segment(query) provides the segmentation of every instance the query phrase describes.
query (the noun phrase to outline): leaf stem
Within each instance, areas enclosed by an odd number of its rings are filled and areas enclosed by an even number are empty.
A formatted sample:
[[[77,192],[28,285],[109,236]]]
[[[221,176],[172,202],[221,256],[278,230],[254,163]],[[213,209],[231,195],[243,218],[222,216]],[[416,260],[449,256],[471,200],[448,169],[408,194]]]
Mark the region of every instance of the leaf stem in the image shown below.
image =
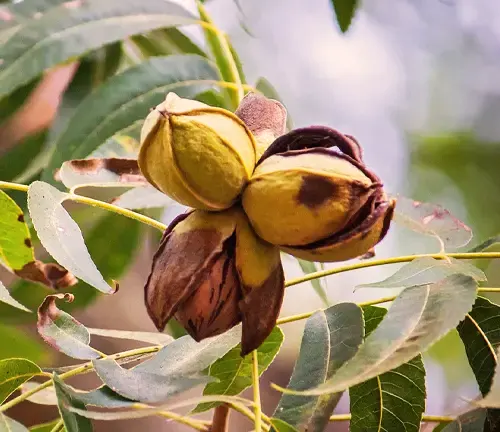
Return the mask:
[[[430,257],[436,259],[445,259],[449,257],[461,260],[462,259],[500,259],[500,252],[475,252],[473,253],[460,253],[438,254],[421,254],[393,257],[384,259],[369,261],[364,261],[331,269],[310,273],[301,277],[287,281],[285,285],[287,287],[299,284],[307,281],[335,274],[359,269],[391,264],[403,263],[412,261],[415,259],[425,257]]]
[[[455,420],[455,418],[450,416],[443,416],[427,415],[423,414],[422,417],[421,422],[432,422],[447,423],[451,422]],[[332,422],[336,422],[349,421],[351,420],[351,414],[337,414],[339,415],[335,415],[331,416],[329,420]]]
[[[255,427],[255,432],[262,432],[262,412],[260,394],[259,377],[258,358],[258,354],[256,349],[252,353],[252,371],[253,391],[254,407],[255,419],[254,423]]]
[[[5,411],[27,399],[32,395],[53,385],[52,378],[39,385],[29,390],[6,403],[0,406],[0,413]],[[163,346],[150,346],[142,348],[126,351],[108,356],[106,357],[115,360],[127,357],[132,357],[141,354],[153,353],[159,351]],[[92,361],[84,364],[60,375],[59,378],[64,379],[89,371],[93,369]]]
[[[168,411],[161,411],[156,414],[162,417],[169,419],[185,425],[197,430],[204,432],[208,432],[209,428],[201,422],[195,420],[188,417],[185,417],[176,413]],[[133,405],[134,408],[145,409],[151,409],[151,406],[143,404],[138,403]]]
[[[61,418],[51,430],[50,432],[57,432],[61,430],[64,425],[63,421]]]

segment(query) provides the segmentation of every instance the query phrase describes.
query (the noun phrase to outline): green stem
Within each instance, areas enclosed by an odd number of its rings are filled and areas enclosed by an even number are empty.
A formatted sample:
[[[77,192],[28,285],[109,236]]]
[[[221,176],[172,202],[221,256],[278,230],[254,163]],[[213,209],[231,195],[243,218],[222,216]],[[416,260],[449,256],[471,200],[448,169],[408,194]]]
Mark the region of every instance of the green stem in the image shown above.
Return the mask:
[[[252,355],[252,370],[253,392],[254,405],[255,421],[254,423],[255,427],[255,432],[262,432],[262,412],[260,395],[259,376],[258,359],[258,355],[257,350],[254,350],[251,355]]]
[[[157,413],[157,415],[167,419],[172,420],[190,427],[196,430],[207,432],[209,429],[202,423],[196,420],[168,411],[162,411]],[[148,405],[138,403],[133,405],[134,408],[143,409],[151,409],[152,407]]]
[[[51,430],[50,432],[57,432],[61,430],[64,425],[63,421],[61,418]]]
[[[477,252],[475,253],[460,253],[438,254],[421,254],[402,256],[370,261],[364,261],[327,270],[310,273],[301,277],[287,281],[285,285],[288,287],[319,278],[335,274],[359,269],[391,264],[410,262],[417,258],[428,257],[436,259],[445,259],[449,257],[461,260],[476,259],[500,259],[500,252]]]
[[[19,403],[27,399],[34,394],[53,385],[53,380],[51,379],[14,398],[0,407],[0,412],[4,412]],[[147,347],[131,350],[107,356],[108,358],[116,360],[123,358],[135,356],[141,354],[153,353],[158,351],[163,347],[159,346],[151,346]],[[63,380],[90,370],[93,369],[92,362],[88,362],[74,369],[64,373],[58,376]]]

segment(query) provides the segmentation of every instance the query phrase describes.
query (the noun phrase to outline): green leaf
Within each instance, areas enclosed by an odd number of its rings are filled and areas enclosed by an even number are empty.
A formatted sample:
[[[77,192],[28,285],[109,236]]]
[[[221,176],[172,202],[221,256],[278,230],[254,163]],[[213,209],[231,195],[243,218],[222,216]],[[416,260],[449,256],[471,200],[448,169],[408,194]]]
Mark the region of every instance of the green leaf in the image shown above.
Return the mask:
[[[70,315],[63,311],[57,308],[56,299],[63,299],[70,302],[74,299],[73,294],[56,294],[47,296],[38,309],[38,315],[37,330],[40,335],[50,346],[67,355],[74,358],[86,360],[95,359],[101,356],[99,353],[89,346],[90,340],[90,335],[87,329]]]
[[[472,309],[462,322],[458,325],[457,330],[463,342],[469,363],[478,383],[481,394],[485,397],[490,391],[497,361],[496,351],[500,348],[500,306],[497,305],[482,297],[477,297]],[[500,409],[489,409],[487,412],[487,421],[492,427],[500,422]]]
[[[208,377],[201,376],[197,377],[190,377],[179,375],[163,375],[156,373],[145,372],[141,371],[136,368],[129,370],[123,368],[115,361],[111,359],[93,360],[94,369],[101,380],[114,391],[124,397],[136,401],[148,403],[155,403],[164,401],[174,395],[178,394],[198,385],[207,383]]]
[[[31,243],[31,238],[29,230],[24,221],[24,214],[20,207],[4,192],[0,190],[0,213],[2,216],[0,219],[0,259],[13,270],[20,270],[27,264],[35,260],[34,253]]]
[[[240,75],[241,65],[238,58],[233,56],[234,51],[226,35],[219,30],[217,32],[212,29],[203,28],[206,41],[208,45],[219,70],[223,80],[230,83],[238,83],[238,81],[244,82],[244,76]],[[237,108],[239,101],[238,92],[233,89],[226,89],[222,92],[226,93],[227,108],[233,111]],[[198,1],[198,11],[200,15],[200,19],[204,22],[216,28],[205,8]]]
[[[457,325],[471,309],[476,297],[477,282],[471,277],[462,275],[452,275],[437,283],[407,288],[396,298],[383,321],[366,339],[352,359],[343,366],[324,384],[319,386],[315,389],[306,391],[300,394],[315,395],[339,392],[389,371],[409,361],[425,350]]]
[[[85,232],[86,243],[89,251],[94,261],[107,279],[118,279],[128,267],[135,255],[142,230],[141,224],[134,220],[115,214],[106,212],[102,218]],[[25,281],[21,281],[14,284],[11,289],[11,295],[19,301],[33,310],[37,309],[47,295],[52,295],[53,291],[43,286]],[[78,293],[74,302],[62,304],[61,308],[68,312],[84,307],[94,301],[101,292],[81,281],[71,289]],[[0,304],[0,314],[3,322],[16,323],[21,323],[31,319],[36,319],[35,315],[21,314],[8,306]],[[114,245],[112,254],[108,253],[110,244]]]
[[[137,159],[140,145],[139,140],[143,120],[141,119],[133,123],[119,133],[108,139],[88,156],[90,158],[109,158],[113,157]]]
[[[69,409],[71,406],[82,411],[86,411],[85,405],[74,398],[70,391],[68,391],[68,387],[55,373],[53,375],[54,386],[58,400],[58,407],[67,432],[92,432],[93,428],[91,422],[86,418],[76,414]]]
[[[129,407],[137,403],[136,402],[121,396],[105,385],[88,392],[77,391],[68,385],[66,385],[66,392],[71,396],[73,400],[86,405],[108,408],[122,408]]]
[[[37,425],[30,427],[29,431],[34,432],[52,432],[53,429],[59,421],[59,418],[55,420],[50,422]],[[65,427],[63,430],[62,428],[62,432],[66,431]]]
[[[87,328],[90,334],[99,336],[122,339],[135,340],[149,343],[159,345],[165,345],[171,343],[174,339],[170,336],[166,334],[162,333],[155,332],[155,333],[150,332],[130,331],[114,330],[91,328]]]
[[[485,281],[486,277],[483,272],[473,265],[465,261],[452,258],[448,258],[443,260],[437,260],[431,257],[421,257],[414,260],[402,267],[392,275],[382,281],[358,285],[356,288],[364,288],[368,287],[383,288],[405,288],[410,286],[427,284],[435,282],[453,274],[463,274],[471,277],[478,281]]]
[[[205,52],[201,49],[187,36],[181,31],[175,28],[168,28],[164,29],[155,30],[144,35],[136,35],[131,38],[132,42],[136,45],[145,57],[154,56],[178,54],[195,54],[201,56],[206,56]]]
[[[354,356],[363,338],[363,321],[361,309],[353,303],[340,303],[325,310],[316,312],[306,322],[300,350],[288,388],[297,391],[310,389],[322,384],[329,378],[347,361]],[[281,420],[300,430],[317,431],[323,430],[341,394],[333,394],[320,397],[308,396],[299,396],[284,394],[273,415],[274,418]]]
[[[358,7],[358,0],[331,0],[332,5],[336,16],[337,22],[342,33],[346,33],[350,26],[353,18],[355,14]]]
[[[321,282],[321,279],[316,278],[311,281],[311,285],[325,306],[328,307],[330,304],[326,291]],[[308,274],[313,273],[319,271],[315,263],[301,259],[297,259],[298,262],[304,274]]]
[[[412,199],[401,196],[397,196],[397,204],[394,216],[394,221],[418,233],[430,236],[435,237],[446,250],[459,248],[468,244],[472,238],[472,230],[461,221],[452,215],[449,211],[438,205],[416,201]]]
[[[274,99],[282,103],[284,103],[277,91],[269,81],[263,77],[259,77],[256,83],[255,88],[268,98]],[[289,114],[287,112],[287,129],[292,131],[293,127],[293,122]]]
[[[114,288],[108,285],[92,260],[86,246],[79,227],[63,207],[62,202],[67,198],[67,194],[62,193],[47,183],[36,181],[30,185],[28,192],[28,206],[32,220],[38,236],[43,246],[52,256],[56,261],[76,276],[101,291],[109,294],[114,292]]]
[[[14,92],[0,100],[0,123],[6,120],[16,112],[20,108],[24,105],[30,95],[37,86],[39,84],[39,80],[35,80],[18,88]]]
[[[252,354],[241,358],[241,345],[239,344],[223,356],[214,362],[209,369],[209,375],[218,381],[207,384],[203,392],[204,395],[237,395],[252,385]],[[276,326],[271,333],[257,350],[258,361],[259,365],[259,377],[269,367],[278,353],[283,342],[284,336],[282,331]],[[211,404],[199,405],[192,411],[198,413],[217,407],[220,403],[213,403]]]
[[[0,413],[0,431],[3,432],[27,432],[28,430],[27,428],[18,422],[6,416],[2,413]]]
[[[0,360],[0,403],[3,403],[8,396],[12,393],[22,384],[32,378],[32,377],[41,373],[41,369],[34,363],[26,359],[18,358],[12,358]]]
[[[454,421],[448,424],[442,423],[435,428],[434,428],[433,432],[482,432],[486,431],[485,426],[486,414],[486,410],[482,409],[477,409],[461,415]]]
[[[56,143],[56,151],[43,176],[44,180],[55,184],[54,171],[60,167],[64,161],[85,158],[112,136],[122,131],[137,121],[144,119],[152,108],[164,100],[166,93],[172,91],[177,93],[180,97],[193,98],[199,93],[216,86],[219,81],[219,74],[215,67],[204,58],[193,55],[156,57],[113,77],[82,102],[74,114],[67,127]]]
[[[22,310],[26,312],[32,312],[32,311],[24,306],[12,297],[6,287],[0,281],[0,301],[16,308]]]
[[[0,98],[41,74],[44,70],[106,44],[120,40],[129,36],[158,28],[194,23],[195,18],[180,5],[166,0],[149,0],[145,2],[138,0],[109,0],[105,2],[98,0],[88,0],[85,4],[74,7],[59,8],[48,12],[39,19],[27,23],[0,48],[0,56],[3,60],[0,71]]]
[[[488,239],[479,245],[470,250],[469,252],[500,252],[500,236],[495,236]],[[477,267],[482,270],[486,271],[492,262],[491,260],[479,259],[474,262]]]
[[[272,418],[271,417],[270,422],[273,428],[276,432],[300,432],[296,428],[290,425],[284,421],[276,418]]]
[[[409,432],[418,432],[420,428],[421,418],[424,411],[426,394],[425,387],[425,371],[421,356],[419,355],[413,359],[397,368],[349,389],[351,418],[350,425],[350,432],[362,432],[372,430],[383,430],[387,432],[398,432],[402,430]],[[382,320],[387,311],[383,308],[366,305],[363,309],[366,337],[373,332]]]
[[[36,363],[45,363],[48,359],[47,347],[39,339],[36,335],[32,335],[21,329],[5,325],[0,325],[0,339],[2,342],[0,345],[0,358],[25,358]]]

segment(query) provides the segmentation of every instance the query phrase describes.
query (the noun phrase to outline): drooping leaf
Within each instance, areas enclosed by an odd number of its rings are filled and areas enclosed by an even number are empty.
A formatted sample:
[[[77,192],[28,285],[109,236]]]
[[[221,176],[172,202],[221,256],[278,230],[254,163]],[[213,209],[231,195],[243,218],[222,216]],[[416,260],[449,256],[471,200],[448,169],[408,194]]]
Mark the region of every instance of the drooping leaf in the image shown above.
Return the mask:
[[[335,13],[337,22],[342,33],[346,33],[350,26],[353,18],[355,14],[358,7],[358,0],[331,0],[332,5]]]
[[[484,432],[485,430],[486,410],[482,409],[475,409],[459,416],[456,420],[448,424],[442,423],[435,428],[434,428],[433,432]]]
[[[92,432],[93,429],[90,420],[80,415],[76,414],[70,410],[70,406],[82,411],[86,411],[85,405],[82,403],[74,399],[70,391],[68,391],[68,386],[55,374],[53,374],[53,378],[54,386],[58,400],[58,407],[67,432]]]
[[[73,400],[86,405],[108,408],[122,408],[129,407],[135,404],[136,402],[123,397],[105,385],[93,390],[86,392],[74,390],[71,386],[67,385],[65,386],[66,392],[71,396]]]
[[[115,361],[111,359],[93,360],[94,368],[100,379],[110,388],[115,392],[124,397],[131,400],[148,403],[156,403],[164,401],[173,396],[196,386],[207,383],[210,379],[204,376],[195,377],[191,377],[179,375],[163,375],[159,373],[155,373],[140,371],[137,367],[129,370],[123,368]]]
[[[59,419],[57,419],[50,422],[40,424],[30,427],[30,432],[52,432],[53,429],[59,421]],[[61,431],[65,432],[65,428]]]
[[[481,394],[485,397],[490,391],[497,361],[497,351],[500,347],[500,306],[497,305],[482,297],[477,297],[472,309],[461,323],[458,325],[457,330],[463,342],[470,365],[478,383]],[[500,424],[500,409],[487,409],[487,422],[494,431],[495,425]]]
[[[311,284],[318,296],[322,301],[325,306],[328,307],[330,303],[325,289],[322,284],[320,279],[316,278],[311,281]],[[308,274],[313,273],[319,271],[315,264],[316,263],[300,259],[297,260],[304,274]]]
[[[90,335],[87,329],[70,315],[58,308],[56,304],[56,299],[63,299],[70,302],[74,299],[73,294],[56,294],[47,296],[43,303],[39,306],[38,314],[37,330],[41,337],[53,348],[71,357],[86,360],[95,359],[100,357],[99,353],[89,346],[90,340]]]
[[[421,257],[414,260],[402,267],[392,275],[382,281],[358,285],[356,288],[372,287],[379,288],[403,288],[415,285],[420,285],[432,283],[440,280],[450,275],[460,273],[471,277],[478,281],[485,281],[486,277],[483,272],[473,265],[465,261],[452,258],[448,258],[443,260],[437,260],[431,257]]]
[[[159,345],[166,345],[172,342],[174,339],[170,336],[166,334],[157,332],[153,333],[151,332],[131,331],[113,330],[93,328],[88,328],[89,333],[94,335],[106,337],[122,339],[135,340],[146,342]]]
[[[232,49],[229,41],[226,35],[219,30],[213,30],[217,28],[212,21],[204,7],[198,2],[198,10],[201,20],[213,28],[203,28],[205,38],[223,80],[230,83],[240,84],[244,82],[244,76],[240,76],[241,64],[238,66],[239,59],[233,57],[234,49]],[[234,111],[237,107],[239,103],[238,91],[233,89],[224,89],[223,92],[226,96],[227,104],[226,108]]]
[[[402,430],[416,432],[420,430],[421,418],[425,408],[426,393],[425,388],[425,371],[421,356],[419,355],[408,362],[392,370],[349,389],[351,418],[350,425],[350,432],[362,432],[370,430],[383,430],[387,432],[398,432]],[[363,309],[366,337],[373,332],[382,320],[386,313],[386,309],[372,306],[365,306]]]
[[[138,165],[137,160],[133,159],[113,158],[97,159],[93,158],[91,159],[80,159],[67,161],[63,163],[58,173],[58,177],[67,188],[74,188],[75,186],[86,185],[127,185],[128,183],[140,185],[147,184],[146,180],[140,171]]]
[[[214,396],[202,396],[185,399],[175,402],[156,406],[151,408],[129,411],[118,411],[108,412],[86,411],[73,407],[69,407],[70,411],[77,414],[88,418],[107,421],[129,419],[141,418],[159,414],[163,411],[172,411],[181,408],[192,406],[201,403],[208,403],[219,402],[239,406],[245,408],[245,405],[248,405],[249,401],[235,396],[230,396],[216,395]]]
[[[111,78],[79,105],[67,127],[56,143],[56,151],[42,178],[48,182],[54,182],[53,174],[67,160],[85,158],[112,136],[121,132],[135,122],[144,119],[151,109],[163,101],[167,93],[172,91],[185,98],[194,98],[198,94],[217,85],[220,79],[217,69],[205,58],[194,55],[184,55],[180,56],[154,57]]]
[[[115,280],[119,278],[128,267],[135,255],[142,230],[142,225],[131,219],[112,213],[106,212],[104,216],[94,225],[85,230],[85,241],[92,259],[106,278]],[[46,296],[54,292],[44,287],[23,280],[12,285],[10,294],[32,310],[36,310]],[[93,302],[101,293],[81,280],[73,289],[79,293],[74,302],[61,304],[61,308],[70,313],[75,310],[84,307]],[[36,319],[36,315],[20,314],[8,306],[0,304],[0,314],[2,321],[15,324],[25,322],[30,319]],[[113,244],[113,253],[110,257],[109,250],[109,244]]]
[[[447,210],[438,205],[416,201],[402,196],[397,196],[397,203],[394,217],[394,221],[416,232],[435,237],[441,241],[446,250],[459,248],[468,244],[472,238],[472,230],[466,225],[455,217]]]
[[[0,413],[0,431],[3,432],[27,432],[28,430],[25,426],[18,422],[6,416],[2,413]]]
[[[16,308],[22,310],[26,312],[33,312],[27,308],[13,298],[11,296],[9,292],[5,286],[0,282],[0,301]]]
[[[307,320],[299,354],[288,388],[294,390],[306,390],[322,384],[329,378],[347,361],[355,354],[364,337],[363,320],[361,310],[357,305],[350,303],[340,303],[322,311],[318,311]],[[311,432],[323,430],[341,394],[339,393],[319,397],[307,396],[283,395],[273,415],[276,419],[281,420],[300,430],[306,429]]]
[[[49,387],[36,392],[27,398],[30,402],[42,405],[57,405],[57,397],[55,393],[55,389],[53,387]],[[40,382],[26,382],[21,385],[20,389],[22,394],[27,392],[40,385]]]
[[[255,88],[268,98],[274,99],[278,101],[284,103],[277,91],[269,81],[263,77],[259,77],[255,85]],[[287,121],[286,126],[288,130],[293,130],[293,122],[289,114],[287,114]]]
[[[180,5],[166,0],[149,0],[145,2],[137,0],[120,1],[110,0],[103,2],[96,0],[88,0],[84,5],[67,2],[70,6],[47,12],[38,19],[27,23],[0,48],[0,56],[3,60],[0,71],[0,98],[9,93],[18,87],[40,75],[44,70],[96,48],[132,35],[159,28],[179,25],[192,24],[194,17]],[[128,25],[122,25],[125,20]]]
[[[208,383],[203,392],[204,395],[227,395],[231,396],[240,394],[244,390],[252,385],[252,354],[241,358],[241,345],[239,344],[213,363],[209,369],[209,375],[219,381]],[[259,366],[259,376],[262,375],[272,362],[278,353],[283,342],[284,336],[282,331],[276,326],[271,333],[257,350],[257,354]],[[218,403],[200,405],[193,410],[193,412],[202,412],[215,407]]]
[[[0,404],[13,392],[22,384],[32,378],[32,377],[41,373],[41,369],[34,363],[26,359],[18,358],[12,358],[10,359],[6,359],[0,360]]]
[[[366,339],[352,359],[343,366],[326,382],[315,389],[303,392],[299,394],[316,395],[338,392],[368,380],[391,370],[409,361],[425,350],[457,325],[471,309],[475,299],[477,284],[473,278],[463,275],[452,275],[437,283],[407,288],[396,298],[382,322]]]
[[[63,207],[62,202],[67,198],[67,194],[62,193],[47,183],[36,181],[30,185],[28,192],[28,206],[33,223],[42,244],[55,260],[76,276],[104,293],[113,293],[114,289],[105,280],[93,262],[89,254],[79,227]]]
[[[133,188],[122,194],[112,201],[113,204],[120,207],[130,209],[138,209],[161,208],[173,204],[173,200],[152,186],[150,185],[146,185]]]

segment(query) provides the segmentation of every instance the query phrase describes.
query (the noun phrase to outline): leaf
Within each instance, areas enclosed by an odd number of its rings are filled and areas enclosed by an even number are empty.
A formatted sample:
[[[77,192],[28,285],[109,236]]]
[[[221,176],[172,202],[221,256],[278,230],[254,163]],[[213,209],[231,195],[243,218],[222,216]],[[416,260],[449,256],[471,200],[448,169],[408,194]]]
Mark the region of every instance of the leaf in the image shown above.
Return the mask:
[[[271,417],[270,422],[273,428],[276,432],[300,432],[295,428],[284,421],[276,418],[272,418]]]
[[[27,400],[31,401],[30,402],[42,405],[57,405],[57,397],[55,391],[53,387],[48,387],[29,396]],[[40,382],[27,382],[22,384],[20,388],[22,394],[27,392],[40,385]]]
[[[431,257],[421,257],[414,260],[402,267],[392,275],[382,281],[358,285],[356,288],[364,288],[368,287],[383,288],[403,288],[415,285],[422,285],[435,282],[453,274],[463,274],[471,277],[478,281],[485,281],[486,277],[483,272],[473,265],[467,262],[451,258],[441,260],[437,260]]]
[[[122,408],[129,407],[136,404],[136,402],[121,396],[105,385],[88,392],[79,391],[67,385],[65,387],[67,393],[71,396],[72,400],[87,405],[109,408]]]
[[[156,333],[149,332],[129,331],[113,330],[92,328],[88,328],[89,333],[94,335],[121,339],[136,340],[150,343],[160,345],[165,345],[171,343],[174,339],[170,336],[166,334],[162,333],[154,332]]]
[[[68,196],[46,183],[36,181],[30,185],[28,192],[28,206],[33,224],[40,240],[45,249],[52,255],[55,260],[76,276],[102,292],[110,294],[114,292],[114,288],[107,284],[103,277],[93,262],[88,252],[80,229],[61,204]]]
[[[0,282],[0,301],[16,308],[22,310],[26,312],[32,312],[32,311],[24,306],[16,300],[10,296],[10,294],[6,287]]]
[[[441,432],[481,432],[485,431],[486,410],[482,409],[477,409],[461,415],[454,421],[450,423],[446,424],[441,424],[434,429],[434,432],[440,431]]]
[[[474,253],[479,252],[500,252],[500,236],[495,236],[488,239],[479,245],[475,247],[469,251]],[[475,260],[475,264],[480,270],[486,271],[492,262],[491,260],[480,259]]]
[[[0,358],[24,358],[36,363],[46,363],[48,360],[47,346],[39,340],[37,336],[26,332],[22,329],[11,326],[4,325],[0,325],[0,339],[2,342],[0,345]],[[10,308],[8,309],[14,310],[19,315],[16,310]]]
[[[288,388],[297,391],[310,389],[322,384],[329,378],[347,361],[355,354],[363,339],[363,321],[361,309],[353,303],[340,303],[325,310],[316,312],[306,322],[300,350]],[[299,396],[284,394],[281,399],[273,415],[276,419],[281,420],[300,430],[317,431],[322,431],[326,425],[331,414],[341,394],[326,395],[321,397]]]
[[[416,232],[427,235],[437,237],[446,249],[454,249],[459,248],[468,244],[472,238],[472,232],[470,228],[452,215],[449,211],[438,205],[416,201],[402,196],[397,196],[397,203],[394,217],[394,221]]]
[[[206,42],[211,52],[223,80],[230,83],[238,84],[238,81],[243,82],[244,77],[239,75],[241,68],[241,64],[238,66],[239,60],[232,56],[234,52],[226,35],[217,29],[204,7],[198,1],[197,5],[201,20],[213,27],[210,28],[203,27]],[[224,89],[223,92],[226,96],[227,104],[226,108],[234,111],[237,107],[239,103],[238,91],[231,89]],[[238,76],[234,73],[236,72]]]
[[[307,395],[317,395],[338,392],[387,372],[409,361],[428,348],[455,326],[470,310],[475,300],[477,284],[471,277],[462,275],[452,275],[437,283],[407,288],[396,298],[382,322],[366,339],[353,358],[340,368],[326,383],[315,388],[301,393]]]
[[[18,358],[12,358],[10,359],[6,359],[0,360],[0,403],[3,403],[8,396],[16,390],[19,386],[33,377],[33,376],[41,374],[41,369],[34,363],[26,359]]]
[[[353,18],[355,14],[358,7],[358,0],[331,0],[339,27],[342,33],[346,33],[350,26]]]
[[[59,421],[59,419],[55,419],[55,420],[50,422],[37,425],[30,427],[30,432],[52,432],[53,429]],[[64,429],[61,431],[63,432],[66,430]]]
[[[408,362],[392,370],[358,385],[349,388],[351,420],[350,425],[350,432],[362,432],[372,430],[391,432],[398,432],[402,430],[416,432],[420,431],[420,425],[425,406],[426,393],[425,388],[425,371],[421,356],[419,355]],[[372,306],[363,307],[366,337],[373,332],[382,320],[386,313],[386,309]]]
[[[267,79],[263,77],[259,77],[255,85],[256,89],[262,93],[262,94],[268,98],[274,99],[282,103],[284,103],[277,91]],[[293,130],[293,122],[289,114],[287,112],[287,123],[286,125],[288,130]]]
[[[165,375],[158,373],[140,371],[137,367],[129,370],[122,368],[112,359],[93,360],[94,368],[97,374],[102,381],[115,392],[124,397],[131,400],[148,403],[155,403],[165,401],[170,397],[180,393],[198,385],[207,383],[209,381],[208,377],[201,376],[197,377],[190,377],[179,375]]]
[[[132,411],[121,411],[107,412],[85,411],[77,408],[69,407],[70,411],[78,414],[79,415],[98,420],[116,420],[141,418],[159,414],[163,411],[172,411],[176,409],[190,406],[202,403],[220,402],[238,406],[243,406],[248,405],[249,401],[235,396],[228,396],[217,395],[213,396],[202,396],[185,399],[172,403],[156,406],[154,408],[136,409]]]
[[[68,302],[73,301],[74,296],[71,294],[55,294],[47,296],[43,303],[39,306],[38,313],[37,331],[40,335],[50,346],[67,355],[74,358],[86,360],[95,359],[101,356],[99,353],[89,346],[90,340],[90,335],[87,329],[70,315],[57,308],[56,299],[63,299]]]
[[[326,291],[321,282],[321,279],[314,279],[310,281],[313,288],[325,306],[328,307],[330,304]],[[308,274],[313,273],[318,271],[315,263],[301,259],[297,259],[298,262],[304,274]]]
[[[490,391],[497,361],[497,356],[496,352],[500,347],[500,306],[497,305],[484,298],[478,296],[472,309],[462,322],[458,325],[457,330],[463,342],[469,363],[476,378],[481,394],[485,397]],[[500,409],[489,409],[487,412],[487,421],[492,427],[500,423]]]
[[[111,202],[115,205],[124,208],[133,209],[161,208],[173,204],[173,200],[152,186],[150,185],[146,185],[133,188],[117,197]]]
[[[131,38],[132,42],[137,46],[143,55],[147,57],[152,56],[179,54],[196,54],[202,56],[206,56],[203,50],[198,47],[192,40],[181,31],[175,28],[167,28],[163,29],[155,30],[144,35],[136,35]]]
[[[113,158],[107,158],[99,159],[94,158],[90,159],[80,159],[67,161],[63,163],[58,173],[60,179],[67,188],[74,188],[75,186],[90,185],[104,186],[108,184],[113,186],[120,185],[124,186],[128,184],[137,185],[147,184],[146,180],[142,174],[135,159]]]
[[[143,120],[151,109],[164,100],[166,93],[172,91],[185,98],[194,98],[199,93],[216,86],[220,79],[217,69],[205,58],[194,55],[184,55],[180,56],[154,57],[111,78],[81,103],[75,112],[66,129],[61,135],[56,144],[56,151],[42,178],[45,181],[54,183],[54,171],[60,167],[64,161],[85,158],[112,136],[119,133],[139,120]]]
[[[241,358],[241,345],[239,344],[223,356],[210,365],[208,375],[218,380],[207,384],[203,392],[204,395],[237,395],[252,385],[252,354]],[[284,338],[283,332],[276,326],[263,343],[257,350],[257,354],[259,366],[259,376],[261,376],[273,361],[280,349]],[[193,411],[195,413],[203,412],[216,407],[220,403],[211,403],[197,406]]]
[[[15,91],[9,95],[0,100],[0,123],[2,123],[13,115],[17,110],[21,108],[27,100],[30,95],[37,86],[39,84],[39,80],[34,80],[26,84],[19,88]],[[1,40],[1,29],[0,31],[0,42]],[[0,5],[0,14],[2,9]]]
[[[0,213],[2,216],[0,219],[0,257],[12,270],[20,270],[27,264],[35,260],[34,253],[32,246],[30,233],[28,228],[24,221],[24,215],[20,207],[4,192],[0,190]]]
[[[27,432],[28,430],[27,428],[18,422],[6,416],[2,413],[0,411],[0,431],[3,432]]]
[[[137,159],[140,145],[139,141],[140,131],[142,127],[143,120],[142,119],[133,123],[120,131],[120,133],[116,134],[109,138],[89,155],[89,158],[112,158],[110,157],[124,158]]]
[[[130,0],[126,1],[110,0],[103,2],[96,0],[88,0],[83,6],[78,3],[67,3],[69,6],[55,10],[44,15],[39,19],[26,24],[0,48],[0,58],[3,59],[0,72],[0,98],[41,74],[45,70],[63,62],[70,58],[74,58],[103,45],[120,40],[129,36],[158,28],[180,25],[193,24],[195,18],[180,5],[166,0],[150,0],[146,2]]]
[[[93,428],[91,422],[86,418],[76,414],[69,409],[71,406],[85,412],[86,409],[84,404],[74,399],[70,391],[68,391],[68,386],[55,374],[53,374],[53,378],[54,386],[58,400],[58,407],[67,432],[92,432]]]

